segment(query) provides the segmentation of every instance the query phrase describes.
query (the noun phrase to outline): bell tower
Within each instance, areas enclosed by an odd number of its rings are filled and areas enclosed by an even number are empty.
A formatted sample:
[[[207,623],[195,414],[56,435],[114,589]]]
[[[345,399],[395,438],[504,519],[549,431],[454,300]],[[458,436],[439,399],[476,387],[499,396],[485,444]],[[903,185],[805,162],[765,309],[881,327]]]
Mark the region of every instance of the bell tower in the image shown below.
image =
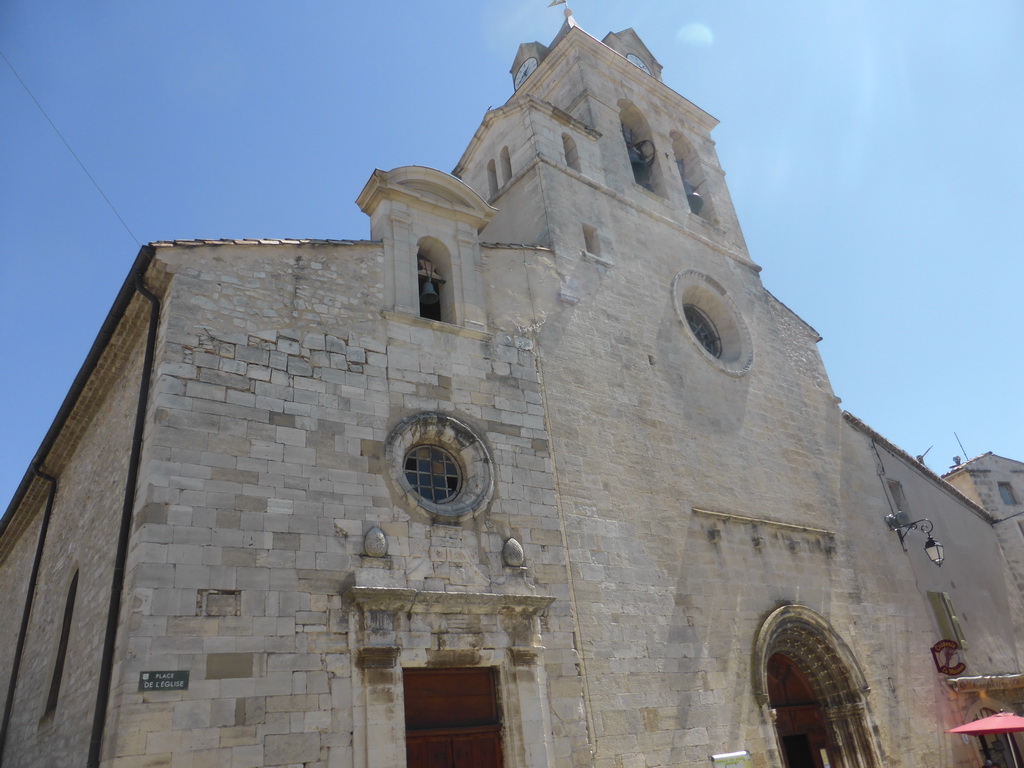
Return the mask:
[[[609,34],[600,41],[582,30],[567,12],[567,20],[549,45],[533,42],[520,45],[510,67],[513,92],[506,104],[489,112],[454,171],[499,211],[483,234],[484,240],[529,243],[593,254],[592,244],[601,243],[601,255],[615,250],[613,230],[620,213],[631,219],[636,213],[663,221],[715,247],[739,262],[752,267],[710,135],[718,121],[663,84],[661,65],[633,28]]]
[[[551,42],[520,45],[510,68],[512,94],[504,105],[487,113],[454,172],[496,210],[481,232],[489,325],[521,340],[534,353],[565,535],[583,679],[601,708],[591,730],[598,745],[616,742],[603,723],[636,719],[635,691],[644,691],[649,706],[684,712],[679,721],[727,733],[725,708],[693,706],[709,689],[670,639],[686,635],[696,648],[704,639],[746,643],[752,636],[726,635],[700,604],[705,593],[728,604],[747,582],[728,581],[721,521],[732,520],[747,546],[761,547],[766,534],[750,538],[749,521],[763,521],[779,530],[827,530],[840,518],[841,416],[816,347],[819,334],[766,291],[745,244],[711,136],[718,120],[666,85],[662,65],[632,28],[595,38],[569,18]],[[680,765],[680,754],[658,748],[644,735],[649,765]],[[778,563],[788,563],[796,550],[776,538]],[[650,725],[670,744],[678,724]],[[791,588],[789,575],[770,586],[777,594]],[[737,645],[715,651],[723,660]]]

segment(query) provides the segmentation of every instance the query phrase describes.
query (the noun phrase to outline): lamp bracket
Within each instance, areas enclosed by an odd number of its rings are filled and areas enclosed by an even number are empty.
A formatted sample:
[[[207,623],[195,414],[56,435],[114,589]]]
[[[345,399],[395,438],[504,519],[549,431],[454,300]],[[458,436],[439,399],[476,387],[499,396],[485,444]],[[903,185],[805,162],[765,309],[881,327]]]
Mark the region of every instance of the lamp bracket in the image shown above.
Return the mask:
[[[891,530],[897,533],[904,552],[908,551],[904,541],[909,531],[918,529],[930,537],[934,526],[930,519],[924,518],[905,524],[901,524],[896,514],[891,513],[886,516],[885,520]]]

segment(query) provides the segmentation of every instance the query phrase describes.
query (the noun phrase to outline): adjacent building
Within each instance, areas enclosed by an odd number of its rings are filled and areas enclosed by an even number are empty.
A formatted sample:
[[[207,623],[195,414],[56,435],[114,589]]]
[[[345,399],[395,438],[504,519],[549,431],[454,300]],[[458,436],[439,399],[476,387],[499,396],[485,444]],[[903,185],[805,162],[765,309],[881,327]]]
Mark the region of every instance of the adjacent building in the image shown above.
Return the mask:
[[[942,731],[990,710],[1023,708],[1021,570],[1024,535],[968,488],[958,490],[839,407],[817,350],[818,333],[765,289],[743,239],[710,134],[717,121],[663,83],[658,61],[632,29],[594,39],[569,18],[551,44],[524,43],[512,60],[513,96],[487,113],[452,175],[418,165],[373,172],[356,201],[370,219],[370,240],[208,240],[157,242],[142,248],[82,370],[0,524],[0,689],[4,693],[0,762],[4,766],[384,768],[394,766],[625,768],[743,764],[765,768],[861,768],[977,765],[980,749],[1012,765],[1010,739],[966,742]]]
[[[1024,463],[996,455],[989,452],[963,463],[957,458],[956,463],[942,478],[988,512],[993,521],[993,526],[1002,545],[1007,564],[1019,590],[1024,591],[1024,549],[1020,546],[1024,533]]]

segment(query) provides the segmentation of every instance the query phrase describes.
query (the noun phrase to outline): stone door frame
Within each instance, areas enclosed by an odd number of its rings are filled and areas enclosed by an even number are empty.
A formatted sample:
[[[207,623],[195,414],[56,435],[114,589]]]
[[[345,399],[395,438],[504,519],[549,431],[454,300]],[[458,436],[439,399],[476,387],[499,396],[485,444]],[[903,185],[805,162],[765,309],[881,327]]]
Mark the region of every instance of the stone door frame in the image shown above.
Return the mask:
[[[775,652],[784,655],[796,664],[808,679],[825,714],[829,752],[834,761],[832,768],[882,768],[881,751],[873,735],[866,696],[869,690],[865,677],[850,648],[825,618],[806,606],[786,605],[772,612],[762,625],[755,642],[753,664],[753,689],[765,723],[770,724],[777,753],[776,765],[784,765],[783,748],[775,724],[775,710],[771,708],[768,692],[767,661]]]
[[[535,768],[552,768],[554,764],[550,709],[541,641],[539,615],[556,599],[549,596],[435,592],[383,587],[354,587],[344,594],[350,605],[353,622],[349,636],[352,654],[353,748],[355,768],[387,765],[402,768],[406,767],[403,669],[425,667],[489,667],[497,669],[499,702],[502,712],[502,740],[505,764]]]

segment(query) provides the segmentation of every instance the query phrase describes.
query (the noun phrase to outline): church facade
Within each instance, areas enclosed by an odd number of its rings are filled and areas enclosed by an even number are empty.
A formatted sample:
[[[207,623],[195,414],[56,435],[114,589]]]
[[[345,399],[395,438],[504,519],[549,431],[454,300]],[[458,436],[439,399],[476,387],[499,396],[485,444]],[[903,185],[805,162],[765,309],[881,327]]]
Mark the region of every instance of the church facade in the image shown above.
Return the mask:
[[[76,382],[0,525],[0,685],[4,695],[0,766],[409,768],[755,766],[762,768],[861,768],[977,765],[982,754],[1011,766],[1021,746],[1010,737],[966,741],[943,732],[988,711],[1024,709],[1024,602],[1012,565],[1022,561],[1024,530],[997,530],[997,517],[839,407],[816,347],[818,333],[765,289],[742,237],[710,134],[717,121],[661,82],[661,66],[632,29],[594,39],[569,18],[551,45],[523,44],[512,63],[514,95],[485,118],[452,174],[414,165],[372,173],[356,202],[370,219],[370,240],[159,241],[142,249]]]

